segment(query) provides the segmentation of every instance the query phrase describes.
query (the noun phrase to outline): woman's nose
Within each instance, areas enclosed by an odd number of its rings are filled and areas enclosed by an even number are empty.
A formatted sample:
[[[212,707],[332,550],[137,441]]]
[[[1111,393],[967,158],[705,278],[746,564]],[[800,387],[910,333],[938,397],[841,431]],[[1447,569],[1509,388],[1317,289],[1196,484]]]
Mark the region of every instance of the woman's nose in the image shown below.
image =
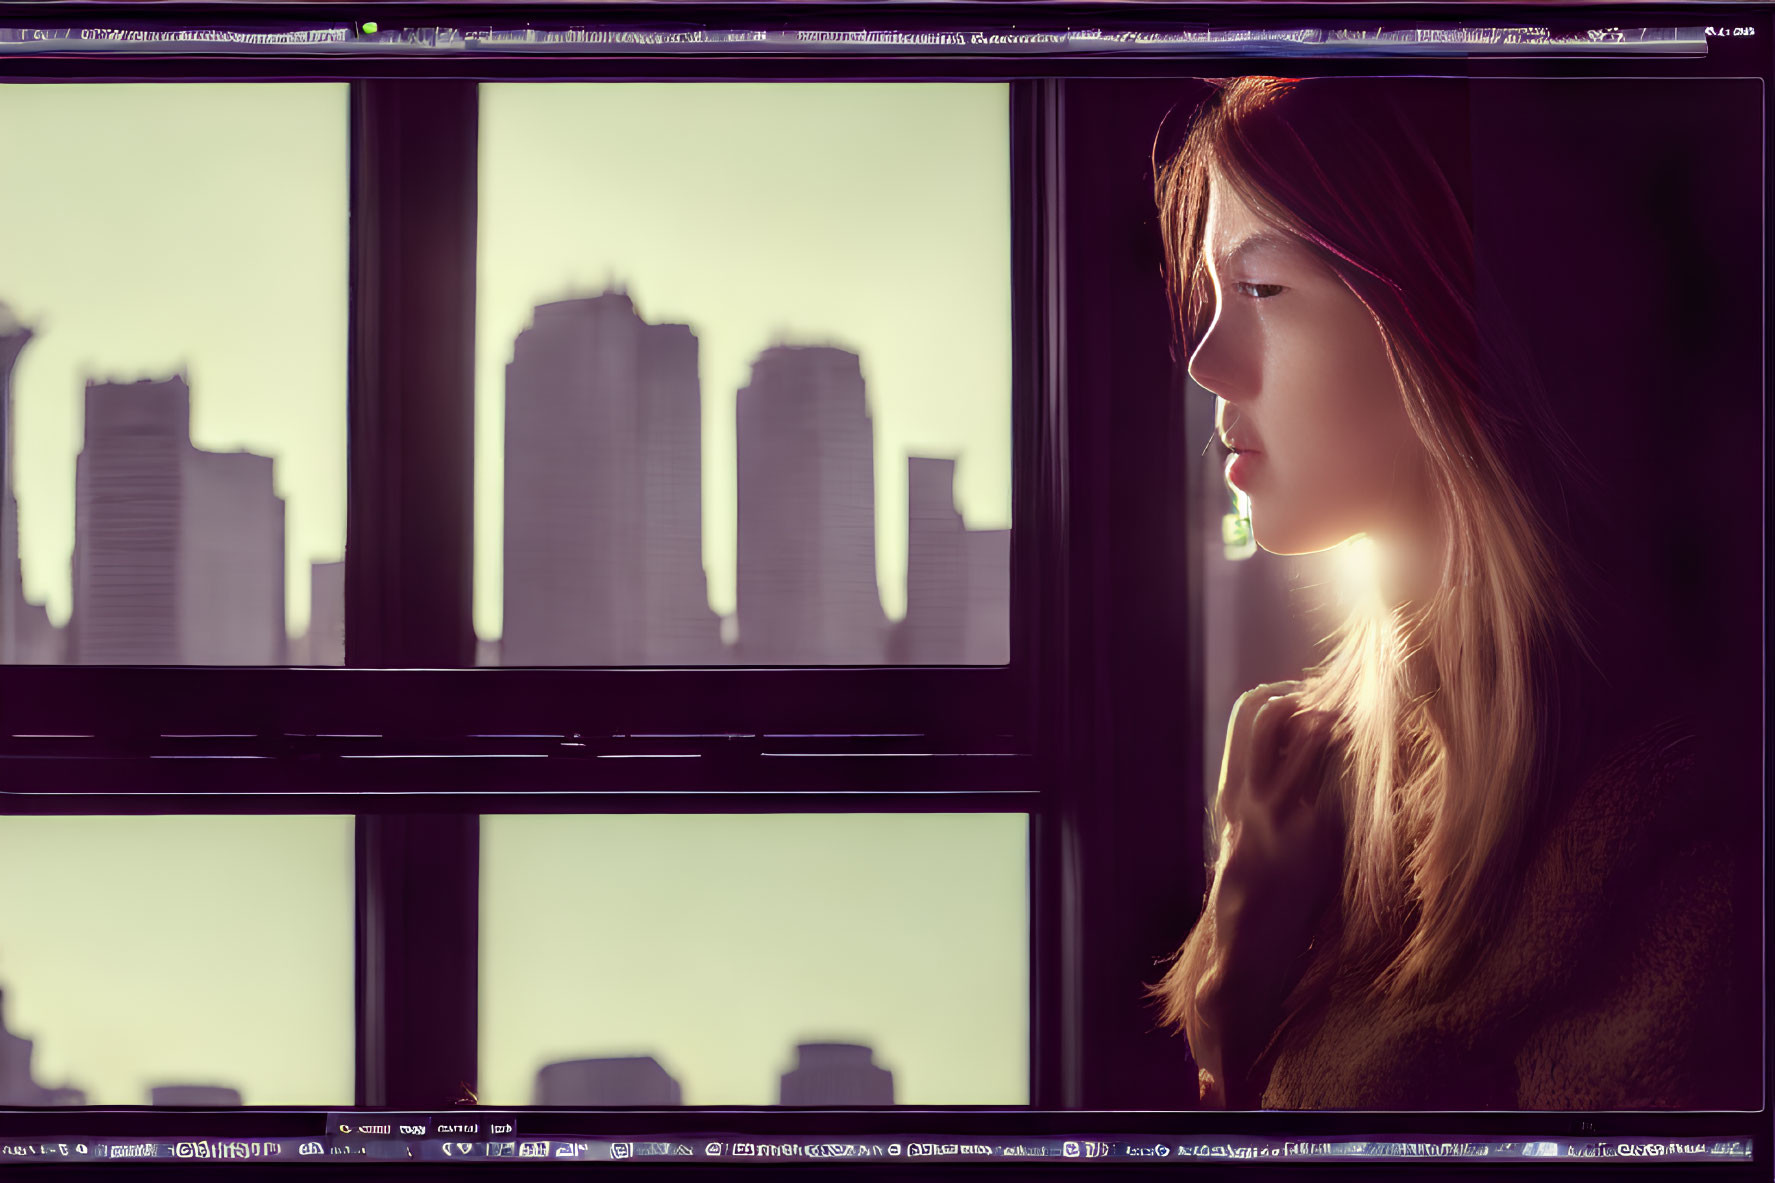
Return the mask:
[[[1219,398],[1230,400],[1244,396],[1235,369],[1235,359],[1223,326],[1218,319],[1192,355],[1187,368],[1190,378],[1200,387]]]

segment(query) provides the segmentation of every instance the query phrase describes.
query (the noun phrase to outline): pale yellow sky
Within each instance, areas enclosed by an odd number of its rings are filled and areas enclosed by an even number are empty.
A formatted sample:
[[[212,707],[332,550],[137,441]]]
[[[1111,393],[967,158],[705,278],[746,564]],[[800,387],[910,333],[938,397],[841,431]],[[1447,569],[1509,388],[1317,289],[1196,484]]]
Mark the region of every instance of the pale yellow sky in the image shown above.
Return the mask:
[[[1001,83],[482,84],[479,296],[475,622],[483,638],[500,635],[504,368],[534,305],[623,283],[644,319],[689,323],[699,337],[703,400],[704,556],[713,608],[725,615],[734,611],[736,559],[734,405],[757,353],[777,340],[839,344],[860,353],[875,433],[879,585],[890,618],[905,613],[906,455],[957,456],[957,504],[970,528],[1009,527],[1011,491],[1009,90]]]
[[[957,501],[970,527],[1010,525],[1010,333],[1008,89],[1004,84],[508,84],[482,87],[482,217],[477,377],[476,626],[484,637],[500,632],[503,368],[534,304],[622,281],[646,318],[689,322],[700,336],[704,401],[704,553],[715,610],[734,609],[734,397],[758,351],[777,340],[835,342],[860,352],[875,426],[879,583],[889,616],[904,614],[906,454],[957,456]],[[39,331],[14,373],[14,428],[22,571],[27,593],[65,623],[84,379],[190,376],[194,443],[217,451],[244,448],[274,456],[287,514],[289,631],[306,628],[309,562],[337,559],[344,551],[348,128],[346,86],[334,84],[0,84],[0,225],[32,228],[12,236],[0,274],[0,298]]]
[[[0,817],[0,977],[8,1029],[36,1041],[34,1067],[39,1085],[82,1087],[90,1104],[149,1105],[149,1088],[162,1083],[223,1084],[240,1090],[247,1105],[332,1105],[352,1102],[354,1085],[354,819],[340,816]]]
[[[483,818],[479,1097],[493,1105],[531,1104],[535,1073],[545,1062],[599,1056],[653,1055],[679,1082],[687,1105],[774,1105],[797,1042],[860,1042],[873,1046],[875,1063],[893,1072],[897,1104],[1028,1104],[1029,946],[1027,816],[1019,814],[770,814],[766,815],[508,815]]]
[[[958,505],[975,528],[1010,524],[1008,107],[1004,85],[488,88],[479,366],[477,622],[497,634],[501,369],[532,305],[616,274],[649,319],[689,321],[701,335],[705,404],[705,551],[717,610],[733,606],[733,398],[758,350],[777,339],[837,341],[861,352],[876,426],[881,588],[890,614],[904,611],[905,454],[958,455]],[[1027,1102],[1028,946],[1026,819],[1020,815],[850,816],[499,818],[487,823],[483,944],[483,1097],[522,1104],[541,1061],[645,1045],[683,1079],[688,1104],[768,1103],[799,1039],[870,1041],[907,1102]],[[25,587],[65,622],[83,380],[189,375],[195,444],[273,454],[288,510],[290,630],[306,625],[308,561],[338,558],[344,543],[348,103],[343,85],[36,86],[0,84],[0,224],[14,227],[0,275],[0,297],[39,332],[15,374],[16,483]],[[10,1027],[38,1039],[38,1079],[85,1088],[94,1103],[144,1103],[154,1082],[231,1083],[253,1104],[342,1104],[351,1094],[351,820],[346,818],[0,818],[0,964]],[[684,961],[717,969],[721,997],[698,1006],[674,972]],[[601,1006],[581,1009],[582,981],[596,980]]]
[[[348,93],[345,84],[16,84],[0,84],[0,225],[8,229],[0,266],[0,298],[38,332],[15,370],[14,421],[22,576],[30,599],[47,601],[53,622],[69,617],[75,458],[81,446],[84,379],[164,378],[184,367],[192,388],[191,432],[197,446],[214,450],[246,449],[276,457],[276,487],[286,501],[287,625],[292,633],[306,629],[310,560],[338,560],[344,548],[348,235]]]
[[[798,1041],[867,1042],[894,1077],[898,1104],[1028,1104],[1029,943],[1028,819],[1022,814],[510,815],[483,819],[479,1097],[489,1104],[527,1105],[541,1064],[586,1056],[653,1054],[680,1081],[686,1105],[772,1104]],[[349,1104],[353,1085],[353,820],[347,817],[0,817],[0,980],[8,1029],[35,1040],[37,1082],[83,1088],[91,1104],[145,1104],[155,1083],[210,1083],[238,1088],[249,1105]]]

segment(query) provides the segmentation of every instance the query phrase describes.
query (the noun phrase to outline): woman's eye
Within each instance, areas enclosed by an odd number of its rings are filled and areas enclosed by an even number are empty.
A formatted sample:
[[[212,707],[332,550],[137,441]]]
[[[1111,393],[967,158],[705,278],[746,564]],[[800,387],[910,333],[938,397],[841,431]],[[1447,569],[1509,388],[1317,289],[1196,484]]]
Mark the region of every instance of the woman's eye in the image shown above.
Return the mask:
[[[1237,293],[1256,299],[1265,299],[1270,298],[1284,290],[1283,285],[1240,282],[1234,282],[1232,286]]]

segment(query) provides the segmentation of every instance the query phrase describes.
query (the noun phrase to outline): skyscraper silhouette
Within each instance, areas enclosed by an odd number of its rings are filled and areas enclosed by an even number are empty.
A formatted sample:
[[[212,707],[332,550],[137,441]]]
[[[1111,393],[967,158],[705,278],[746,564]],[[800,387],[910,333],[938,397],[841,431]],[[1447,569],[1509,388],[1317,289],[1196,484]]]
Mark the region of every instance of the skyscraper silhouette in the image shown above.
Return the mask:
[[[182,516],[184,454],[189,445],[189,390],[183,375],[162,381],[140,380],[131,384],[87,382],[85,397],[85,442],[76,464],[76,516],[73,570],[72,661],[87,664],[174,664],[179,662],[178,547]]]
[[[797,1046],[797,1065],[780,1079],[780,1104],[807,1106],[856,1105],[888,1106],[894,1104],[892,1073],[873,1063],[871,1047],[864,1045],[838,1043],[802,1043]]]
[[[954,501],[955,460],[908,456],[908,539],[907,614],[897,630],[891,661],[912,664],[1003,664],[1009,660],[1009,529],[967,530]]]
[[[0,450],[0,663],[59,664],[63,659],[63,631],[51,625],[45,606],[25,600],[21,566],[16,489],[12,374],[23,349],[33,337],[33,330],[23,325],[5,304],[0,302],[0,436],[5,444]]]
[[[22,599],[13,456],[15,452],[12,407],[12,374],[20,354],[33,335],[32,330],[20,323],[7,305],[0,303],[0,444],[0,546],[0,662],[15,662],[15,639]]]
[[[964,532],[965,611],[963,663],[1002,666],[1010,661],[1011,528],[969,529]]]
[[[955,459],[908,456],[908,547],[906,617],[900,632],[896,661],[912,664],[954,664],[963,661],[967,600],[965,553],[965,526],[954,504]]]
[[[652,1056],[579,1059],[548,1064],[537,1072],[533,1104],[561,1106],[675,1106],[682,1104],[680,1085]]]
[[[876,664],[885,661],[887,624],[877,582],[873,431],[858,355],[832,346],[770,346],[754,362],[750,382],[738,392],[735,423],[738,460],[737,659],[749,664]]]
[[[184,459],[179,585],[180,660],[189,664],[282,664],[286,659],[285,593],[285,506],[275,493],[272,458],[242,451],[219,454],[188,447]]]
[[[701,397],[697,371],[697,341],[687,325],[646,323],[623,292],[538,305],[531,326],[519,334],[506,375],[503,613],[499,658],[506,665],[624,665],[703,664],[721,660],[719,621],[710,607],[702,556],[701,485]]]
[[[242,1096],[238,1090],[229,1086],[209,1085],[163,1085],[152,1087],[150,1091],[150,1104],[158,1106],[236,1107],[243,1105]]]
[[[310,580],[310,617],[306,640],[305,662],[312,665],[344,665],[344,560],[330,562],[316,562],[311,565]]]
[[[86,384],[85,446],[77,459],[71,660],[89,664],[275,664],[284,661],[284,505],[274,492],[272,459],[244,452],[212,453],[191,447],[189,436],[189,388],[183,375],[165,380]]]
[[[34,1079],[32,1065],[35,1042],[7,1031],[4,1013],[4,993],[0,991],[0,1106],[35,1106],[82,1105],[86,1101],[81,1090],[70,1088],[43,1088]]]

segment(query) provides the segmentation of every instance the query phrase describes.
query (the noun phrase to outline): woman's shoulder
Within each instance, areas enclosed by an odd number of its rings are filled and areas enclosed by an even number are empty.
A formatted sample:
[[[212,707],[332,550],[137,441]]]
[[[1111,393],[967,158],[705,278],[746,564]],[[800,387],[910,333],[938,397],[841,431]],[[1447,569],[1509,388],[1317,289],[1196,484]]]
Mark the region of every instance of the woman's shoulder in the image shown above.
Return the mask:
[[[1610,862],[1666,847],[1672,838],[1706,828],[1728,794],[1744,787],[1727,784],[1716,774],[1711,721],[1691,708],[1665,705],[1622,716],[1598,731],[1599,737],[1577,767],[1576,784],[1561,787],[1566,809],[1553,820],[1552,831],[1589,850],[1593,857]]]
[[[1563,875],[1584,877],[1594,888],[1664,863],[1697,845],[1719,843],[1734,836],[1732,804],[1760,792],[1760,786],[1735,784],[1720,776],[1716,730],[1706,716],[1692,709],[1666,706],[1623,719],[1596,749],[1562,815],[1555,818],[1547,833],[1560,844],[1557,850],[1542,852],[1556,857]]]
[[[1742,1034],[1754,1021],[1755,972],[1746,939],[1753,931],[1742,886],[1752,852],[1717,816],[1696,815],[1694,770],[1703,763],[1693,744],[1662,730],[1623,748],[1593,781],[1610,789],[1592,800],[1613,802],[1588,814],[1589,834],[1574,826],[1561,835],[1567,855],[1558,865],[1566,879],[1546,902],[1582,918],[1542,951],[1555,970],[1517,1046],[1515,1065],[1522,1108],[1592,1108],[1597,1109],[1755,1107],[1758,1052]],[[1636,800],[1644,812],[1627,812]]]
[[[1660,865],[1696,837],[1717,832],[1704,797],[1704,731],[1683,711],[1622,720],[1581,765],[1572,785],[1560,786],[1558,805],[1532,835],[1516,889],[1506,903],[1502,931],[1468,984],[1468,1003],[1500,1016],[1540,1009],[1545,998],[1566,995],[1612,956],[1610,947],[1620,926],[1655,903],[1637,890]]]
[[[1591,946],[1575,977],[1526,1029],[1514,1055],[1520,1107],[1609,1109],[1755,1106],[1756,1044],[1742,1037],[1753,1011],[1747,1010],[1746,976],[1731,884],[1729,846],[1718,838],[1693,840],[1673,848],[1617,897],[1619,912]]]
[[[1485,1105],[1531,1109],[1732,1106],[1745,1097],[1757,1070],[1755,1042],[1737,1037],[1756,987],[1742,890],[1733,887],[1757,871],[1755,855],[1715,803],[1758,787],[1721,787],[1708,748],[1719,729],[1691,710],[1644,708],[1614,716],[1572,780],[1581,787],[1535,836],[1527,866],[1511,891],[1496,935],[1446,995],[1421,1003],[1370,1003],[1355,977],[1339,977],[1324,1004],[1281,1041],[1267,1101],[1348,1094],[1354,1078],[1371,1091],[1382,1076],[1417,1087],[1445,1065],[1440,1059],[1422,1074],[1412,1057],[1427,1048],[1487,1048],[1472,1078],[1498,1091]],[[1337,916],[1326,917],[1319,936],[1327,951],[1335,944]],[[1326,1030],[1361,1039],[1326,1052]]]
[[[1698,844],[1721,850],[1723,858],[1760,858],[1763,780],[1760,730],[1746,729],[1739,718],[1698,705],[1664,703],[1623,718],[1587,765],[1569,815],[1555,827],[1570,841],[1581,841],[1604,868],[1619,872],[1624,864],[1659,866]]]
[[[1732,1103],[1743,1088],[1731,1032],[1744,1007],[1740,946],[1745,928],[1738,888],[1754,850],[1745,844],[1741,806],[1760,786],[1722,783],[1714,722],[1693,709],[1666,708],[1623,720],[1597,754],[1563,816],[1553,826],[1530,878],[1533,903],[1515,937],[1532,935],[1539,963],[1527,972],[1538,988],[1519,1000],[1531,1017],[1515,1057],[1523,1108],[1660,1108]]]

